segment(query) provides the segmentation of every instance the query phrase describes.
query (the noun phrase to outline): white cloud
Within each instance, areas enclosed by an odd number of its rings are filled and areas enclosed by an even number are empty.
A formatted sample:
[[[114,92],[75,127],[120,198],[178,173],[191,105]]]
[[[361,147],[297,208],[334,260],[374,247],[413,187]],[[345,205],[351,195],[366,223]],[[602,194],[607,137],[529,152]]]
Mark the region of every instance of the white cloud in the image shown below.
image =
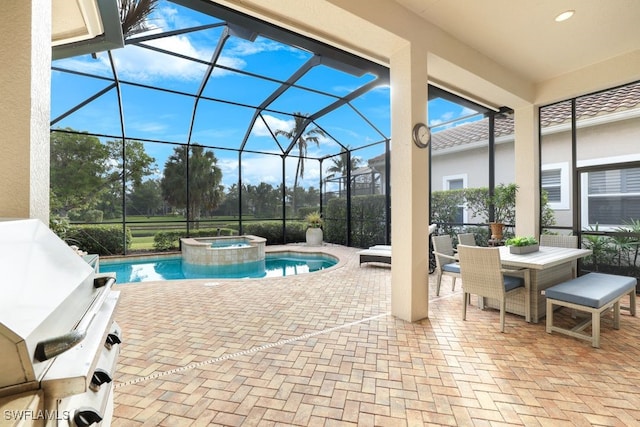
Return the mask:
[[[167,123],[157,122],[135,122],[132,127],[137,130],[146,133],[153,133],[157,134],[160,133],[164,133],[168,128]]]
[[[276,130],[283,130],[289,132],[294,128],[295,124],[295,120],[292,118],[288,120],[284,120],[267,114],[264,114],[263,116],[269,127],[275,133]],[[252,130],[252,135],[257,136],[266,136],[271,137],[271,134],[265,125],[262,119],[257,118]]]
[[[161,53],[148,49],[129,45],[124,48],[112,51],[117,70],[120,78],[150,83],[168,79],[188,81],[197,81],[203,78],[207,66],[192,61]],[[218,39],[208,39],[200,33],[198,38],[191,34],[185,34],[146,41],[143,44],[204,61],[210,60]],[[227,43],[217,64],[240,70],[246,68],[247,62],[242,58],[268,51],[292,50],[292,48],[264,38],[259,38],[253,42],[232,37]],[[133,37],[156,34],[165,31],[202,25],[188,16],[181,15],[176,8],[168,6],[156,10],[148,22],[149,30]],[[55,64],[67,68],[111,76],[111,67],[106,53],[100,53],[97,61],[86,56],[60,61]],[[212,77],[220,77],[229,73],[224,70],[216,69]]]
[[[253,43],[247,40],[239,39],[231,39],[225,47],[225,50],[228,55],[241,57],[253,55],[264,52],[287,50],[293,50],[289,47],[264,38],[257,38]]]
[[[448,111],[440,115],[439,117],[429,120],[429,125],[433,127],[438,126],[444,123],[450,122],[459,118],[470,116],[478,113],[477,111],[467,107],[462,107],[460,111]],[[452,122],[443,127],[448,128],[453,127],[459,125],[459,123]]]
[[[453,119],[455,115],[455,113],[451,111],[449,111],[442,114],[437,118],[430,119],[429,121],[429,125],[432,126],[437,126],[443,123],[445,123]]]
[[[93,59],[86,55],[87,56],[74,57],[58,60],[53,63],[53,66],[73,70],[79,70],[88,74],[94,74],[102,76],[111,76],[112,74],[109,66],[108,65],[108,59],[102,61],[102,57],[107,58],[105,53],[98,53],[98,59]]]
[[[242,159],[242,178],[243,184],[257,185],[262,182],[276,186],[280,185],[281,179],[282,161],[279,156],[266,155],[264,156],[255,156],[245,155]],[[223,159],[219,159],[218,164],[223,174],[223,184],[227,187],[237,183],[238,179],[238,159],[228,158]]]
[[[176,7],[167,4],[163,7],[157,8],[154,13],[150,18],[147,25],[173,30],[181,28],[185,28],[196,27],[202,25],[202,22],[192,19],[192,14],[181,14]]]
[[[122,79],[133,79],[145,82],[150,82],[165,79],[190,80],[197,80],[201,79],[206,69],[205,65],[195,63],[178,57],[166,55],[148,49],[129,46],[124,49],[114,51],[113,55],[119,75]],[[202,59],[205,54],[195,48],[185,36],[175,36],[167,38],[146,42],[146,44],[170,51],[179,52],[187,56]],[[106,56],[100,56],[101,60],[107,61]]]
[[[282,180],[282,161],[281,157],[273,155],[244,155],[242,158],[242,178],[243,184],[258,185],[262,182],[268,183],[275,187],[279,186]],[[234,184],[237,184],[238,176],[238,160],[227,156],[227,158],[219,158],[217,164],[220,168],[223,174],[223,183],[227,188]],[[304,179],[299,179],[298,185],[306,187],[311,186],[318,188],[319,185],[318,181],[320,174],[319,162],[312,160],[306,160],[304,170]],[[285,183],[289,186],[293,185],[298,158],[291,157],[286,160],[286,172]]]

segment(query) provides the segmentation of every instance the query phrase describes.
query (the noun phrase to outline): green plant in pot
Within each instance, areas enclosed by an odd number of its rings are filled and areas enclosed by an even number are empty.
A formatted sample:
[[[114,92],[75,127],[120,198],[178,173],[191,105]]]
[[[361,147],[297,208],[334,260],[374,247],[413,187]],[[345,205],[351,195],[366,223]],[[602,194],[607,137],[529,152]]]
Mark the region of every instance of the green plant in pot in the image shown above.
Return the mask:
[[[539,243],[534,237],[530,236],[517,236],[506,240],[505,245],[510,247],[510,252],[516,254],[520,254],[534,252],[539,250]]]
[[[321,246],[323,241],[323,229],[322,231],[323,220],[321,214],[316,211],[310,213],[306,215],[305,220],[307,224],[306,237],[306,242],[308,246]]]
[[[494,221],[490,223],[491,231],[491,238],[497,240],[501,240],[503,237],[504,224],[515,224],[515,209],[516,195],[518,187],[514,182],[510,184],[500,184],[494,188],[494,193],[489,202],[494,206]]]

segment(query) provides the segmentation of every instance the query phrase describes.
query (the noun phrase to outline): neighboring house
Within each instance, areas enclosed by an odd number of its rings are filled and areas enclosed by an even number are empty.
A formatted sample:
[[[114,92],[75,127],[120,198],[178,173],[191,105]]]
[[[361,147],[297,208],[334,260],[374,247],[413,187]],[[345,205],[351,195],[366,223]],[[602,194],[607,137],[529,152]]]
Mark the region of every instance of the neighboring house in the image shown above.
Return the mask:
[[[571,175],[572,167],[571,100],[541,108],[541,185],[549,194],[550,206],[555,212],[557,226],[571,227],[573,219],[572,192],[579,191],[581,208],[580,217],[583,228],[597,224],[603,229],[620,226],[636,219],[640,221],[640,82],[576,99],[576,165],[580,183],[574,183]],[[489,126],[487,118],[438,131],[434,129],[431,146],[431,181],[432,191],[466,188],[487,187],[489,182],[488,152]],[[514,157],[514,124],[512,115],[501,115],[495,119],[495,184],[515,182]],[[381,173],[381,188],[384,188],[385,176],[384,171],[385,156],[381,155],[369,160],[368,165]],[[461,221],[475,222],[466,209],[461,209]]]
[[[379,173],[376,169],[369,166],[355,168],[351,173],[351,186],[352,196],[376,194],[384,194],[383,175]],[[331,174],[324,179],[325,192],[326,196],[330,194],[336,197],[346,197],[346,177],[338,174]]]

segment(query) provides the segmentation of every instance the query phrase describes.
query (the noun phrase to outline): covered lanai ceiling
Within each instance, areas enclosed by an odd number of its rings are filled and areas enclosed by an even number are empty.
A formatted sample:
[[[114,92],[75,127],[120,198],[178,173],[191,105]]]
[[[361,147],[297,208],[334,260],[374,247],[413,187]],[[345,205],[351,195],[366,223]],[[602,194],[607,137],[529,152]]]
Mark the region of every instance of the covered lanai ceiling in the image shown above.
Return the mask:
[[[511,0],[491,0],[481,1],[459,0],[393,0],[407,9],[493,60],[534,82],[540,82],[621,56],[640,51],[640,2],[636,0],[538,0],[534,2],[515,2]],[[54,42],[61,44],[61,38],[70,37],[69,31],[82,32],[79,28],[84,27],[87,34],[91,34],[93,21],[82,16],[82,11],[88,16],[92,5],[96,10],[100,2],[96,0],[53,0]],[[553,18],[565,10],[575,10],[575,16],[563,23],[556,23]],[[262,4],[264,8],[269,9],[269,4]],[[319,2],[326,0],[313,0]]]
[[[394,0],[398,3],[467,45],[482,53],[498,63],[537,83],[599,63],[618,56],[640,51],[640,0],[543,0],[529,1],[495,0],[474,1],[470,0]],[[554,19],[558,14],[567,10],[575,10],[574,16],[565,22],[557,23]]]

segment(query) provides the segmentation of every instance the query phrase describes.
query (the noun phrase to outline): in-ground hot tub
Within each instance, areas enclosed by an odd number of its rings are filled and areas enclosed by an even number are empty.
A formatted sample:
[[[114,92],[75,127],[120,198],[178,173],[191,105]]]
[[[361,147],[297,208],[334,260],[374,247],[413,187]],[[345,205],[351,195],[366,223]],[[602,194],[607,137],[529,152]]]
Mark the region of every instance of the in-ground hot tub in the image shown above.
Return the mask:
[[[237,274],[249,272],[264,272],[265,266],[265,252],[266,238],[251,235],[195,238],[182,238],[181,243],[183,272],[190,277],[208,277],[219,274]]]

